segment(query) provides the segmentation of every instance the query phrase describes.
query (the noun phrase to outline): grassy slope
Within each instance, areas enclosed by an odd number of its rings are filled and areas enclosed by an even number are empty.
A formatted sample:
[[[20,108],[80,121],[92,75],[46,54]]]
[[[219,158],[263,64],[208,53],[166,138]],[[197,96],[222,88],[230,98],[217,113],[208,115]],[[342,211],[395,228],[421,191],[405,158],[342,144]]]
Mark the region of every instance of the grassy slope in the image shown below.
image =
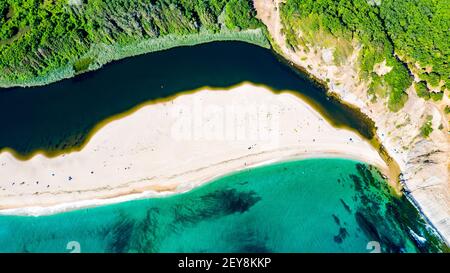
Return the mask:
[[[0,86],[19,86],[42,85],[75,75],[82,72],[95,69],[112,60],[183,45],[189,45],[220,40],[240,40],[268,47],[268,43],[264,34],[264,27],[255,17],[255,13],[250,0],[111,0],[107,1],[97,0],[82,0],[80,5],[73,4],[74,0],[21,0],[0,0]]]
[[[281,10],[283,24],[288,43],[293,47],[311,45],[323,47],[327,47],[331,44],[339,44],[335,53],[336,62],[351,51],[345,50],[354,38],[364,45],[359,58],[362,78],[371,82],[370,93],[375,97],[388,97],[389,108],[394,111],[399,111],[408,98],[405,90],[411,86],[413,79],[412,72],[420,78],[420,95],[425,98],[439,99],[448,88],[450,73],[449,63],[450,59],[449,35],[448,30],[450,26],[450,0],[350,0],[287,0]],[[384,60],[393,68],[388,74],[380,76],[373,72],[374,65]],[[301,38],[298,34],[299,30],[304,34]]]

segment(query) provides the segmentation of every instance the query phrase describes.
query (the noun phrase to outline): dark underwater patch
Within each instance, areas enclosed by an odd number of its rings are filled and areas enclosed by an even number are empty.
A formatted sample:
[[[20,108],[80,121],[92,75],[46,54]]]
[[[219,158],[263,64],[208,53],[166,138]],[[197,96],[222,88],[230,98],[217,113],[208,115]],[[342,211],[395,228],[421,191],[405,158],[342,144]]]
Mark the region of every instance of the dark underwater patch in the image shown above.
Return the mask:
[[[132,235],[134,224],[132,221],[125,216],[123,216],[106,234],[105,239],[108,243],[106,248],[106,252],[118,253],[122,253],[128,251],[128,246],[132,238],[131,234]]]
[[[175,205],[173,211],[176,221],[182,223],[194,223],[208,219],[221,217],[236,213],[243,213],[247,211],[258,202],[262,199],[253,191],[242,192],[232,188],[227,188],[229,189],[218,190],[194,199],[186,200],[188,202],[185,202]]]
[[[346,211],[351,214],[352,213],[351,210],[350,206],[342,199],[340,199],[340,201]]]
[[[162,234],[164,233],[163,226],[159,224],[160,210],[157,208],[151,208],[147,210],[146,215],[143,220],[138,222],[135,226],[132,236],[132,240],[129,245],[130,251],[135,252],[139,252],[148,253],[157,252]],[[170,232],[166,232],[166,234]]]
[[[354,183],[354,187],[356,191],[361,192],[363,191],[365,187],[364,186],[362,180],[358,176],[354,174],[350,174],[349,176],[350,178]]]
[[[245,226],[237,226],[233,231],[228,234],[226,239],[230,245],[236,246],[233,251],[240,253],[267,253],[274,252],[268,248],[267,243],[270,234],[263,234],[255,231],[255,227],[251,225],[247,225]]]
[[[262,244],[248,244],[250,245],[245,245],[240,248],[238,252],[243,253],[271,253],[270,249],[267,248],[266,245]]]
[[[370,239],[379,243],[384,253],[385,252],[391,252],[396,253],[403,252],[405,241],[401,238],[395,234],[389,234],[393,230],[389,228],[389,224],[384,223],[382,217],[375,216],[375,218],[368,218],[374,215],[365,215],[360,212],[356,212],[355,217],[358,224],[361,229],[366,235]]]
[[[380,181],[379,181],[376,179],[374,177],[371,171],[367,165],[358,163],[357,165],[356,163],[356,168],[358,173],[362,178],[366,185],[368,182],[369,184],[378,188],[380,187]]]
[[[341,219],[337,218],[339,217],[334,214],[332,214],[332,216],[336,224],[339,226],[341,225],[340,220]]]
[[[219,190],[203,196],[199,199],[203,202],[211,205],[204,210],[208,210],[216,215],[227,215],[235,213],[242,213],[247,211],[258,202],[262,199],[259,197],[255,191],[251,191],[243,192],[237,190],[233,188],[228,188],[230,189]],[[207,212],[204,214],[208,214]]]
[[[356,212],[355,214],[355,218],[358,224],[358,225],[368,237],[375,241],[380,241],[381,238],[375,226],[360,212]]]
[[[348,235],[349,235],[347,230],[345,228],[341,227],[340,229],[339,227],[339,231],[338,234],[333,237],[335,238],[333,238],[336,243],[340,244],[345,240]]]

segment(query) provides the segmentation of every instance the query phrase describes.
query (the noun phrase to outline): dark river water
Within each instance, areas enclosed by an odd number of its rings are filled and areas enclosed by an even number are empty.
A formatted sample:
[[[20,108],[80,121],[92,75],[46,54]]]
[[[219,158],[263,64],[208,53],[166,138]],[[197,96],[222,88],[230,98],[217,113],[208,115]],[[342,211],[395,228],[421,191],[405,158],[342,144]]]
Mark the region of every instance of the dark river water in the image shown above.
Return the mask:
[[[331,98],[327,97],[323,89],[301,73],[296,72],[289,66],[278,59],[271,50],[241,42],[214,42],[191,47],[182,47],[126,59],[109,64],[99,70],[41,87],[0,89],[0,122],[3,133],[0,134],[0,149],[7,147],[24,156],[38,150],[43,150],[50,154],[59,150],[82,145],[95,125],[113,115],[121,113],[147,101],[171,96],[183,91],[196,89],[207,86],[226,88],[247,81],[268,86],[274,90],[292,90],[302,95],[327,118],[337,125],[355,128],[363,135],[371,137],[371,131],[367,124],[348,107]]]

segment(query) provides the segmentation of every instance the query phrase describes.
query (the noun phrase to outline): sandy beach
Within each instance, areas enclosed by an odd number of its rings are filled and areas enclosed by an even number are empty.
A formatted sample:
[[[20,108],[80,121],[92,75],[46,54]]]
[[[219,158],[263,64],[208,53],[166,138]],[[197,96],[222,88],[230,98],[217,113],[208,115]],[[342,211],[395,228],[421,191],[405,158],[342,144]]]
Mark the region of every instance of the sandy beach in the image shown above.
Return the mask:
[[[38,154],[26,161],[17,160],[9,151],[0,152],[0,214],[45,215],[79,208],[119,202],[127,200],[185,192],[217,177],[239,170],[278,161],[315,157],[336,157],[353,159],[369,163],[386,172],[387,166],[377,152],[368,142],[352,131],[334,127],[306,102],[288,92],[276,94],[267,88],[246,83],[228,90],[200,90],[193,93],[180,96],[168,101],[140,106],[125,116],[121,116],[98,129],[81,151],[67,153],[51,158]]]

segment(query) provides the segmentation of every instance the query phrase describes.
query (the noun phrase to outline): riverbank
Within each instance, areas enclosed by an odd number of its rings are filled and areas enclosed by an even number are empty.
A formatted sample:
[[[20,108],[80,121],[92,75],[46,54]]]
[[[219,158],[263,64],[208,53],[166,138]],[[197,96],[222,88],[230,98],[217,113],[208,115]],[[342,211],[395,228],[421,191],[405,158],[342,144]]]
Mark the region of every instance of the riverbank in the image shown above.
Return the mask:
[[[355,106],[375,122],[377,129],[377,135],[387,152],[398,164],[401,172],[400,181],[423,213],[442,235],[449,245],[450,239],[450,198],[449,161],[450,155],[448,129],[448,120],[442,110],[444,106],[425,101],[417,96],[412,86],[408,91],[409,100],[399,112],[390,112],[384,100],[375,101],[368,95],[369,83],[360,80],[358,57],[361,46],[357,41],[353,41],[353,53],[336,65],[333,59],[333,48],[323,48],[308,44],[309,51],[300,46],[296,50],[287,45],[279,12],[282,1],[254,1],[258,16],[266,25],[273,40],[275,50],[294,65],[301,67],[308,73],[326,84],[330,92],[339,97],[343,102]],[[421,133],[421,128],[430,115],[432,117],[433,131],[428,137],[424,138]]]
[[[277,94],[261,86],[245,84],[227,90],[203,90],[160,103],[145,105],[132,110],[128,115],[121,115],[117,120],[113,118],[93,135],[85,147],[80,151],[67,153],[51,158],[38,154],[25,161],[18,160],[8,150],[0,153],[0,208],[4,214],[43,215],[96,205],[113,203],[133,199],[184,192],[225,174],[235,171],[272,162],[303,158],[334,157],[354,159],[374,165],[384,173],[388,172],[387,166],[376,150],[368,142],[352,131],[333,127],[310,105],[288,92]]]
[[[44,76],[40,76],[24,81],[18,81],[12,82],[0,80],[0,88],[42,86],[62,80],[72,78],[80,74],[96,70],[108,63],[126,58],[153,52],[171,49],[171,48],[185,46],[191,46],[218,41],[241,41],[260,46],[264,48],[269,48],[270,46],[262,28],[258,29],[254,29],[235,31],[224,29],[217,33],[212,33],[204,32],[196,34],[178,35],[172,34],[157,38],[152,38],[140,40],[126,44],[125,46],[118,43],[112,45],[104,44],[96,44],[91,47],[89,51],[76,62],[65,65],[49,72]]]
[[[165,0],[147,1],[132,1],[124,5],[119,5],[115,2],[105,1],[97,2],[87,1],[79,1],[75,4],[67,1],[55,2],[52,6],[35,0],[28,0],[27,4],[16,2],[4,3],[0,6],[1,20],[0,43],[0,86],[21,86],[40,85],[61,80],[102,63],[105,56],[109,62],[117,56],[131,56],[137,52],[148,52],[176,46],[196,43],[200,40],[206,41],[221,40],[242,40],[260,43],[261,39],[266,39],[261,33],[255,34],[264,30],[264,25],[255,18],[255,12],[248,1],[222,1],[208,0],[193,4],[189,2],[169,3]],[[15,11],[4,17],[8,10]]]

